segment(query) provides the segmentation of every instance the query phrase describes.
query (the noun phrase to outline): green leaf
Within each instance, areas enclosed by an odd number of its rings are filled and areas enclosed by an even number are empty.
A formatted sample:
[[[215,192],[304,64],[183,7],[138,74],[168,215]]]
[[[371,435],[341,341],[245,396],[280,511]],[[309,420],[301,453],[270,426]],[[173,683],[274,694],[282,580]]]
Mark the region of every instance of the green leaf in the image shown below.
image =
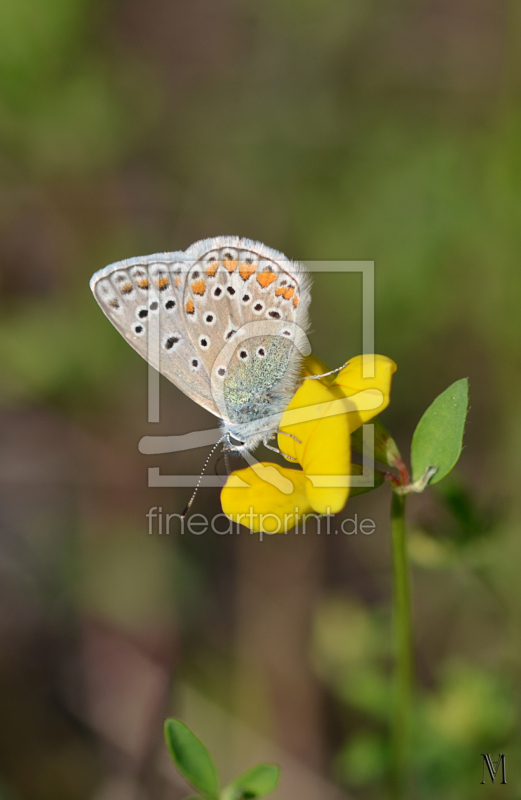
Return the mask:
[[[207,749],[195,735],[181,720],[174,718],[166,719],[164,730],[166,743],[171,757],[177,768],[190,784],[207,798],[215,798],[218,793],[218,779],[216,769]]]
[[[429,467],[436,467],[437,471],[431,479],[430,483],[437,483],[450,472],[458,460],[461,453],[465,423],[468,406],[468,379],[462,379],[457,381],[437,397],[420,419],[413,436],[411,451],[412,477],[414,481],[420,480]]]
[[[280,777],[280,769],[278,765],[271,763],[264,763],[256,766],[247,771],[230,783],[223,792],[223,797],[227,800],[250,800],[254,798],[262,797],[274,791],[278,784]]]
[[[376,462],[392,466],[396,466],[397,459],[400,459],[400,454],[396,444],[378,417],[365,424],[373,426],[374,446],[374,451],[366,454]],[[353,449],[360,453],[364,453],[364,426],[362,426],[351,434],[351,444]]]

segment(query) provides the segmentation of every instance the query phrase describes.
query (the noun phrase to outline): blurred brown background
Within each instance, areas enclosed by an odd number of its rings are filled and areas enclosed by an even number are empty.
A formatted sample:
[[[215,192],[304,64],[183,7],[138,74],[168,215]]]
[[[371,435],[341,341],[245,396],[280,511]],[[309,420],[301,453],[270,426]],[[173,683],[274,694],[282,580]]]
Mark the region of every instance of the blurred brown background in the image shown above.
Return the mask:
[[[146,423],[147,367],[101,314],[87,286],[90,274],[112,261],[152,252],[185,248],[198,238],[229,233],[256,238],[296,259],[374,259],[376,264],[376,349],[399,363],[386,423],[407,454],[414,425],[434,396],[459,377],[470,377],[471,411],[458,475],[410,503],[419,693],[414,769],[421,799],[490,797],[497,787],[481,786],[482,752],[507,752],[509,784],[500,788],[505,799],[521,792],[519,705],[521,658],[519,451],[521,184],[520,13],[513,0],[386,2],[379,0],[167,0],[98,2],[94,0],[4,0],[0,7],[0,368],[0,797],[5,800],[130,800],[143,797],[177,800],[187,793],[163,755],[160,729],[167,712],[181,715],[213,749],[224,778],[266,756],[285,766],[279,798],[382,798],[388,766],[390,575],[387,487],[350,502],[343,515],[375,518],[373,536],[258,536],[148,535],[145,514],[152,505],[171,513],[183,510],[190,490],[147,489],[147,467],[159,465],[163,473],[198,473],[205,458],[203,450],[156,458],[139,455],[137,443],[144,434],[180,433],[213,425],[213,418],[162,379],[162,422]],[[360,352],[361,281],[355,276],[316,277],[311,313],[314,352],[333,366]],[[205,489],[197,499],[193,512],[220,513],[218,490]]]

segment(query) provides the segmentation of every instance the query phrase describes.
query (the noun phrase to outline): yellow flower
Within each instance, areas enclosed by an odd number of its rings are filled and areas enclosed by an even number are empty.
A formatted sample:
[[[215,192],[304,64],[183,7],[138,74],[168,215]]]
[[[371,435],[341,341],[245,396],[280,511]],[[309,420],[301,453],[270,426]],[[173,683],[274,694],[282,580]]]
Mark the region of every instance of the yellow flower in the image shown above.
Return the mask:
[[[333,514],[343,509],[349,495],[349,477],[353,471],[351,465],[350,434],[386,408],[389,403],[392,374],[396,371],[396,364],[384,355],[354,357],[336,376],[304,380],[295,393],[283,416],[278,437],[278,445],[281,452],[301,465],[302,470],[284,468],[274,464],[262,463],[232,473],[222,491],[221,500],[224,512],[234,521],[242,523],[254,531],[272,533],[290,530],[306,514]],[[314,356],[305,359],[302,377],[318,375],[328,371],[327,366]]]

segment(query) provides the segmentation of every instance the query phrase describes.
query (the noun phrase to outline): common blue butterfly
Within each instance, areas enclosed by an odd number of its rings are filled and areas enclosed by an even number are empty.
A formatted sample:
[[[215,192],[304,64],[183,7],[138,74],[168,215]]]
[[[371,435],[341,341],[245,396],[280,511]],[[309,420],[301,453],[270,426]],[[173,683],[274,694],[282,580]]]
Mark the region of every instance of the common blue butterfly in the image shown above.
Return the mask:
[[[262,441],[269,447],[268,441],[277,431],[284,411],[296,389],[303,357],[311,352],[306,334],[309,326],[310,278],[304,267],[263,244],[239,237],[223,236],[199,241],[183,252],[160,253],[116,262],[95,273],[89,282],[95,298],[108,318],[134,349],[188,396],[221,419],[224,437],[230,450],[251,450]]]

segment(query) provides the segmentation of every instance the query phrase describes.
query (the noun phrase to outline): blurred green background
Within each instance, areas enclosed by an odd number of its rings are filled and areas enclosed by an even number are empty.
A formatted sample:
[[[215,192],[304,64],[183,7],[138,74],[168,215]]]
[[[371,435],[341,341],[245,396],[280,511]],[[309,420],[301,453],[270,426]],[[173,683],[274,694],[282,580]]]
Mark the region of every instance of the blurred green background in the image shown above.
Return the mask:
[[[519,321],[521,230],[521,19],[517,2],[502,0],[396,0],[263,0],[114,0],[4,0],[0,6],[0,797],[4,800],[177,800],[187,793],[162,755],[161,726],[166,713],[180,714],[213,749],[225,779],[268,754],[284,765],[280,799],[382,798],[387,774],[390,652],[390,567],[387,487],[351,501],[342,516],[375,519],[373,536],[285,535],[261,541],[252,535],[149,535],[145,513],[155,505],[170,513],[183,511],[190,490],[147,488],[147,467],[197,475],[205,450],[153,458],[138,454],[137,443],[144,434],[184,432],[213,424],[211,417],[162,379],[162,423],[147,424],[147,368],[102,315],[87,286],[92,273],[112,261],[152,252],[185,248],[199,238],[230,233],[258,239],[296,259],[371,259],[376,263],[376,350],[398,362],[391,405],[384,419],[406,454],[415,424],[434,396],[459,377],[470,378],[471,407],[464,452],[455,477],[410,502],[418,682],[414,769],[417,798],[518,798],[521,792],[519,697],[521,682],[521,560],[519,483],[521,348]],[[333,366],[360,352],[361,281],[354,275],[315,278],[311,341],[316,354]],[[482,786],[482,753],[507,753],[507,786]],[[220,513],[218,489],[204,489],[193,512]]]

